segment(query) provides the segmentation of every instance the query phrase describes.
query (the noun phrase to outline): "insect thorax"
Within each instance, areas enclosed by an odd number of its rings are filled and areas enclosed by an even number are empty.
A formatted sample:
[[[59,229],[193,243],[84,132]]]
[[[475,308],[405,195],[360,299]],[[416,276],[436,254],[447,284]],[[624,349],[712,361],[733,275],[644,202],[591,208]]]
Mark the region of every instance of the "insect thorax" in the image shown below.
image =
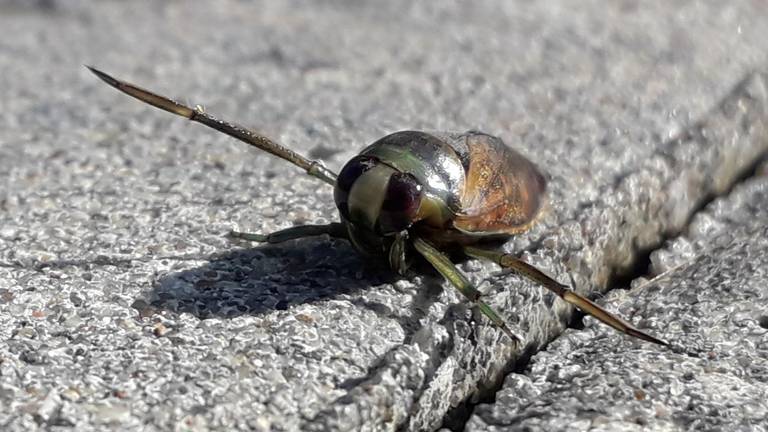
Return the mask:
[[[387,235],[407,230],[416,222],[427,219],[438,227],[445,227],[458,205],[464,177],[462,162],[454,150],[444,141],[424,132],[404,131],[389,135],[375,142],[349,161],[342,169],[336,183],[334,197],[342,217],[347,221],[378,234]]]

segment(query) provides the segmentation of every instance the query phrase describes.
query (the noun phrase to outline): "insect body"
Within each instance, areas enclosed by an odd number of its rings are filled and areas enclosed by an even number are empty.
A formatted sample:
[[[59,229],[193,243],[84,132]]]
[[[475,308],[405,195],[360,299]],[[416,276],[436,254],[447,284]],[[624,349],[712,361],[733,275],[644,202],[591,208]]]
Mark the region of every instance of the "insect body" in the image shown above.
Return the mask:
[[[618,330],[641,339],[663,345],[667,344],[637,329],[566,286],[557,282],[534,267],[508,254],[477,247],[480,242],[493,238],[503,238],[527,230],[540,214],[544,205],[546,181],[534,164],[508,147],[498,138],[475,131],[453,134],[406,131],[393,133],[376,141],[348,162],[337,175],[317,161],[312,161],[271,140],[244,127],[214,118],[199,108],[192,108],[115,78],[89,67],[91,71],[108,84],[127,94],[156,107],[204,124],[299,166],[309,174],[333,186],[335,201],[340,213],[341,223],[298,226],[266,235],[234,232],[234,237],[253,241],[275,243],[298,238],[325,234],[349,240],[356,249],[365,254],[384,258],[395,272],[405,273],[413,256],[422,256],[515,342],[519,341],[496,312],[480,299],[481,294],[441,251],[456,250],[470,257],[489,260],[539,283],[563,299]]]
[[[436,134],[414,131],[404,131],[391,134],[375,142],[347,163],[341,171],[335,186],[334,197],[352,243],[363,252],[388,256],[393,269],[403,274],[407,266],[402,247],[392,247],[392,243],[405,241],[411,236],[421,238],[434,245],[445,247],[470,244],[493,237],[508,236],[526,229],[540,212],[544,200],[545,180],[532,163],[507,147],[496,137],[474,131],[458,134]]]

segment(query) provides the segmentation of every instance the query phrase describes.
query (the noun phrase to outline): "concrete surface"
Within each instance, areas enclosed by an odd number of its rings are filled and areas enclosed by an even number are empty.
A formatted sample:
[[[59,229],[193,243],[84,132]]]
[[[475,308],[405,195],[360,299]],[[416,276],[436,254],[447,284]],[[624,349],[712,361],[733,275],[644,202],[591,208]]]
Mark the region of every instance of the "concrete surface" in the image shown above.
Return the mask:
[[[718,294],[701,329],[676,320],[683,291],[660,288],[652,303],[633,291],[615,309],[651,333],[674,342],[671,352],[618,335],[589,321],[586,329],[555,340],[571,320],[572,310],[542,290],[512,275],[497,275],[497,268],[470,260],[461,266],[527,343],[520,352],[433,274],[400,279],[357,256],[346,242],[318,238],[278,246],[231,244],[223,235],[231,229],[269,231],[297,224],[336,220],[331,191],[287,164],[172,116],[144,106],[103,85],[80,65],[88,64],[258,129],[336,170],[364,145],[396,129],[481,130],[500,136],[540,165],[550,175],[551,207],[541,224],[504,245],[583,293],[598,294],[636,276],[636,263],[686,227],[702,203],[727,192],[767,151],[768,9],[761,2],[490,2],[478,5],[399,2],[0,2],[0,423],[5,430],[60,429],[99,430],[433,430],[442,426],[480,428],[484,409],[474,406],[491,398],[506,375],[508,383],[525,377],[527,359],[553,340],[543,355],[565,363],[571,344],[554,350],[561,339],[588,342],[591,332],[602,331],[615,357],[589,344],[583,362],[627,371],[626,363],[619,363],[621,353],[632,353],[632,382],[668,385],[670,411],[703,392],[685,385],[702,377],[703,363],[690,360],[694,376],[663,374],[656,362],[684,352],[705,352],[705,337],[735,330],[713,318],[729,313],[718,303],[732,298]],[[732,266],[716,280],[706,279],[711,261],[680,275],[712,291],[735,281],[748,260],[721,261]],[[725,378],[765,359],[764,344],[749,343],[737,356],[720,356]],[[627,409],[624,392],[601,394],[595,400],[610,421]],[[575,425],[594,416],[571,405],[535,415]],[[731,252],[761,265],[757,235],[735,244]],[[704,425],[724,425],[736,412],[713,409]],[[764,374],[738,376],[748,386],[764,386]],[[744,296],[766,295],[758,276]],[[732,390],[740,402],[760,392]],[[760,415],[761,404],[738,403]],[[670,428],[696,427],[697,423],[668,423]]]
[[[467,425],[467,431],[535,430],[594,430],[617,431],[664,430],[768,430],[768,252],[768,171],[765,167],[725,197],[716,200],[695,216],[685,233],[651,254],[654,270],[660,272],[651,280],[636,279],[630,291],[612,291],[604,300],[605,304],[640,321],[655,320],[664,331],[673,349],[652,351],[632,349],[629,343],[617,343],[615,336],[593,322],[582,331],[568,330],[541,352],[533,356],[524,371],[508,375],[493,404],[477,405]],[[663,308],[664,314],[654,312]]]

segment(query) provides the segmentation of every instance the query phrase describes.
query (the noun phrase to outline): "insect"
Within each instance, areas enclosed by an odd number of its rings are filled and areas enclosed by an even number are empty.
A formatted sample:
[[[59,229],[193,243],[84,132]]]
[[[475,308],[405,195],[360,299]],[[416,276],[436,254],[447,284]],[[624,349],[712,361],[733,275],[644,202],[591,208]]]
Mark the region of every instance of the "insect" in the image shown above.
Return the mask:
[[[361,253],[386,260],[391,268],[404,275],[414,256],[420,255],[454,286],[515,343],[521,342],[497,312],[481,300],[481,293],[451,261],[444,251],[458,251],[469,257],[488,260],[528,278],[553,292],[562,299],[617,330],[640,339],[662,345],[668,344],[638,329],[530,265],[509,254],[480,247],[485,241],[503,238],[528,230],[541,212],[545,199],[546,181],[534,164],[493,136],[474,131],[451,134],[404,131],[393,133],[376,141],[346,163],[338,175],[326,168],[321,162],[308,159],[270,139],[242,126],[215,118],[198,107],[192,108],[109,75],[92,67],[87,66],[97,77],[120,91],[158,108],[203,124],[294,164],[310,175],[334,187],[334,198],[342,222],[322,225],[296,226],[268,234],[232,232],[233,237],[256,242],[278,243],[299,238],[322,235],[346,239]]]

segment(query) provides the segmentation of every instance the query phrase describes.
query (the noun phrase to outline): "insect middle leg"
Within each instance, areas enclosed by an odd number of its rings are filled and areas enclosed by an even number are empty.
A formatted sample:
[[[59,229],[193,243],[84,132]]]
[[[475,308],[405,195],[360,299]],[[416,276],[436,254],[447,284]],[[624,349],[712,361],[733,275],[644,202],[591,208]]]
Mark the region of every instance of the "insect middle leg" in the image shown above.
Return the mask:
[[[506,325],[503,319],[488,305],[479,299],[481,294],[473,285],[456,267],[446,256],[424,240],[416,238],[413,243],[417,251],[444,277],[452,284],[469,300],[476,304],[480,311],[490,319],[494,325],[501,329],[515,344],[520,343],[520,338],[513,333]]]
[[[242,232],[232,231],[228,234],[232,238],[241,239],[250,241],[272,243],[279,243],[300,238],[317,236],[326,234],[335,238],[348,238],[347,231],[344,225],[340,223],[331,223],[323,225],[306,225],[296,226],[267,234],[248,233]]]
[[[584,312],[592,316],[613,328],[628,335],[647,341],[661,345],[668,345],[667,343],[652,336],[642,331],[596,304],[587,298],[580,295],[567,286],[559,283],[533,266],[509,254],[467,246],[462,249],[469,256],[476,258],[489,260],[501,266],[512,270],[520,275],[540,284],[557,295],[565,301],[577,307]]]

